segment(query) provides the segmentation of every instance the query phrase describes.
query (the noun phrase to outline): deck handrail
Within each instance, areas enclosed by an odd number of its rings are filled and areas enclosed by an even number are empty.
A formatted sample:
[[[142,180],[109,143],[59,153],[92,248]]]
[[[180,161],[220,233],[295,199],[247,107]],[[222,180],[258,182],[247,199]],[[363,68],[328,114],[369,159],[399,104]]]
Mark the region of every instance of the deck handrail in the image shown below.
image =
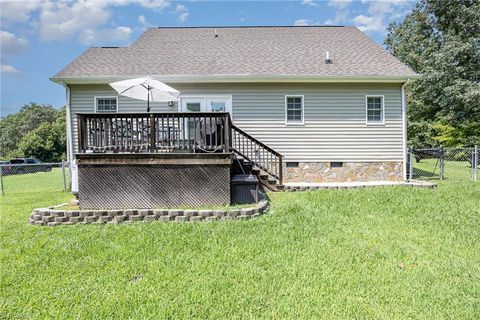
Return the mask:
[[[229,136],[230,126],[229,112],[190,112],[186,113],[176,112],[164,112],[162,113],[77,113],[78,147],[78,153],[107,152],[131,152],[170,153],[177,150],[188,149],[195,151],[210,152],[217,152],[222,150],[226,153],[230,152]]]
[[[257,166],[270,176],[279,181],[279,185],[283,183],[283,156],[279,153],[241,129],[236,126],[232,123],[230,123],[232,136],[231,139],[231,150],[236,153],[248,161]]]
[[[179,152],[186,149],[192,152],[217,152],[221,151],[225,153],[234,152],[257,166],[269,175],[282,182],[282,155],[241,129],[234,125],[228,112],[161,112],[143,113],[137,112],[123,113],[77,113],[78,147],[78,153],[112,152],[133,153],[166,153]]]

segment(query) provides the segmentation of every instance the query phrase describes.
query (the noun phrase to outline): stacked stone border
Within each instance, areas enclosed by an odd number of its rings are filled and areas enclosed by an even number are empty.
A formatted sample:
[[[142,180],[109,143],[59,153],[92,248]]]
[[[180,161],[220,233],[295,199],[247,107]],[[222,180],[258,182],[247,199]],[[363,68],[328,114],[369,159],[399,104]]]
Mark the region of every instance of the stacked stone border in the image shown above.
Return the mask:
[[[263,199],[256,205],[252,207],[238,209],[202,210],[162,209],[129,209],[107,210],[59,210],[52,208],[44,208],[34,209],[29,220],[30,224],[41,226],[50,226],[80,224],[118,224],[123,223],[163,221],[164,222],[194,222],[224,220],[244,220],[257,217],[261,215],[267,211],[269,207],[268,199]]]
[[[423,188],[432,189],[437,188],[437,185],[434,183],[423,181],[410,181],[412,182],[407,182],[400,184],[371,185],[335,185],[329,186],[325,185],[317,186],[284,186],[284,191],[288,192],[305,191],[315,190],[330,189],[351,189],[381,187],[392,187],[399,186],[419,188]]]

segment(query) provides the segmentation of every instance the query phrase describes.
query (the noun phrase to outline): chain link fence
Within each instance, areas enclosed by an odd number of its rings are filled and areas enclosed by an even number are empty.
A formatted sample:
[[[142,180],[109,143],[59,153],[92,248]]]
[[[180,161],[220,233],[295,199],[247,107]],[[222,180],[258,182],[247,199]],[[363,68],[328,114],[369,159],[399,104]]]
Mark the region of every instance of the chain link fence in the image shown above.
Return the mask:
[[[443,147],[427,149],[422,149],[408,148],[407,177],[411,179],[430,180],[428,179],[451,180],[480,180],[480,155],[479,146],[468,148],[443,148]]]
[[[69,191],[70,187],[70,176],[69,163],[65,162],[58,163],[23,164],[0,164],[0,194],[5,195],[30,192],[61,191]]]

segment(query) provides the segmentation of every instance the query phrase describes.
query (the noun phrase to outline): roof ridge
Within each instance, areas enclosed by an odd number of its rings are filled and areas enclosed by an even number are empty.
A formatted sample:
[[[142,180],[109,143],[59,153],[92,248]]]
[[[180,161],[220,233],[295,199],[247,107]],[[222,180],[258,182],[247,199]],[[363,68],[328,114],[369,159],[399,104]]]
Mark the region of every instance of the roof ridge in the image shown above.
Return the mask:
[[[335,28],[333,27],[342,28],[349,28],[353,26],[337,25],[313,25],[303,26],[281,25],[268,25],[270,26],[262,25],[256,25],[252,26],[165,26],[151,27],[147,29],[202,29],[225,28]]]

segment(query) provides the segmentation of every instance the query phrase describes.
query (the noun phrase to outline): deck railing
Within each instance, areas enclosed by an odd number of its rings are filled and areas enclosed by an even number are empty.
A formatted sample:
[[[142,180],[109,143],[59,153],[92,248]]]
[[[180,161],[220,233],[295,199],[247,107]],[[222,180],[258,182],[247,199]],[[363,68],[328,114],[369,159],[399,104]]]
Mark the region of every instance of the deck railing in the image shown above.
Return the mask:
[[[230,124],[232,131],[231,141],[232,151],[254,164],[274,178],[279,180],[281,185],[283,178],[282,172],[283,162],[283,158],[281,154],[277,152],[239,128],[232,124]]]
[[[113,113],[77,114],[78,146],[78,153],[167,153],[190,152],[233,152],[248,160],[274,178],[282,182],[282,155],[272,149],[232,124],[229,113],[219,112],[190,112],[186,113],[177,112],[173,113]]]
[[[196,113],[119,113],[109,114],[105,113],[89,114],[77,114],[78,138],[78,153],[110,152],[135,153],[145,152],[156,153],[189,152],[201,151],[206,152],[214,152],[218,151],[229,152],[230,148],[229,140],[230,122],[229,113],[205,113],[200,112]]]

